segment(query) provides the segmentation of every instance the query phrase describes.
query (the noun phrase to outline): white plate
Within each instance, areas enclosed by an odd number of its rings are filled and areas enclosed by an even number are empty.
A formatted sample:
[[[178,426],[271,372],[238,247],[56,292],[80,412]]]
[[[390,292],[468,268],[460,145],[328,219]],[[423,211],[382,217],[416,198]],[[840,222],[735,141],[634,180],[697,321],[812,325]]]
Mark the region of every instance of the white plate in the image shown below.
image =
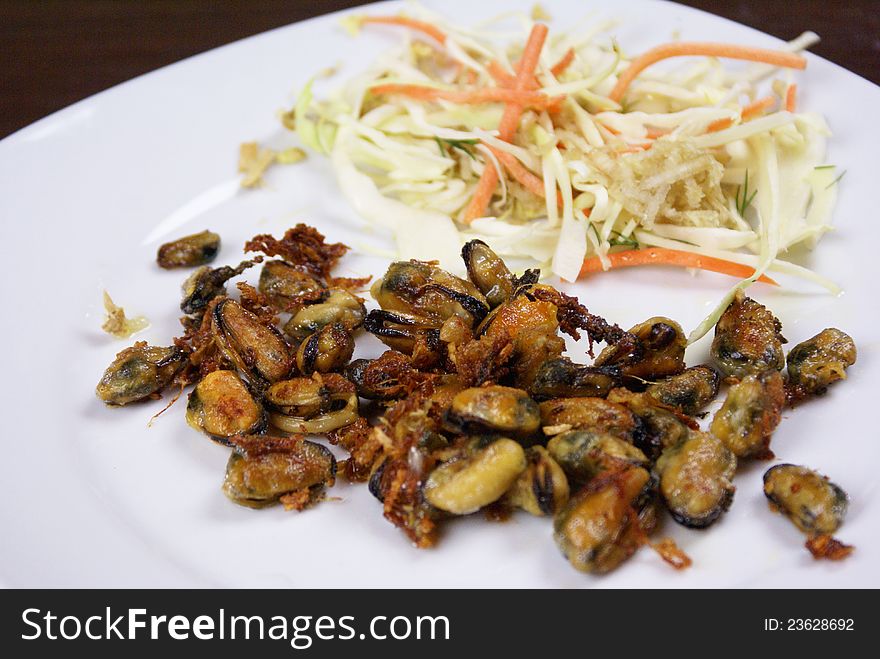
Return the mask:
[[[854,556],[839,564],[815,562],[802,547],[804,539],[787,520],[768,511],[759,480],[768,463],[746,464],[737,476],[737,494],[730,512],[707,532],[688,531],[668,521],[663,532],[673,535],[694,560],[694,567],[678,574],[645,549],[609,577],[579,575],[563,560],[551,538],[549,521],[518,515],[503,525],[472,519],[450,523],[435,550],[416,550],[386,521],[365,487],[341,485],[331,492],[340,499],[298,515],[275,508],[258,512],[233,505],[219,491],[228,451],[186,427],[180,402],[148,429],[147,421],[163,402],[110,410],[96,400],[93,389],[104,367],[125,344],[101,333],[103,288],[131,312],[146,314],[154,324],[137,338],[165,345],[179,330],[176,305],[182,273],[161,271],[154,263],[156,246],[169,238],[209,227],[224,236],[218,263],[237,263],[244,240],[257,232],[279,233],[299,220],[313,223],[335,241],[391,245],[381,236],[371,235],[341,198],[327,162],[313,155],[305,164],[271,170],[265,190],[240,191],[235,170],[238,143],[277,134],[276,110],[289,105],[293,92],[320,68],[342,62],[341,80],[400,37],[391,30],[370,29],[353,41],[339,29],[335,15],[281,28],[176,64],[78,103],[0,141],[0,210],[5,278],[2,312],[4,496],[0,511],[0,580],[11,586],[690,586],[880,586],[880,546],[878,542],[880,446],[874,407],[880,379],[877,357],[880,335],[876,297],[880,261],[877,257],[875,117],[880,116],[879,88],[813,55],[800,81],[800,103],[826,114],[834,131],[829,160],[847,169],[836,214],[837,231],[824,240],[811,265],[840,282],[847,292],[838,298],[810,289],[776,292],[759,285],[752,293],[776,312],[794,343],[831,324],[851,332],[859,346],[859,360],[848,379],[822,399],[787,414],[772,443],[779,459],[817,467],[850,492],[852,509],[839,537],[857,546]],[[691,329],[731,283],[723,276],[646,269],[614,273],[571,288],[594,310],[625,325],[656,314],[669,315]],[[731,22],[666,2],[615,3],[624,21],[617,38],[631,53],[666,40],[677,30],[683,38],[778,46],[777,40]],[[512,7],[507,0],[429,4],[471,22]],[[546,2],[560,26],[608,3]],[[381,274],[387,262],[354,254],[343,261],[347,272]],[[706,357],[706,341],[690,350],[689,364]],[[371,10],[389,13],[401,8],[391,3]]]

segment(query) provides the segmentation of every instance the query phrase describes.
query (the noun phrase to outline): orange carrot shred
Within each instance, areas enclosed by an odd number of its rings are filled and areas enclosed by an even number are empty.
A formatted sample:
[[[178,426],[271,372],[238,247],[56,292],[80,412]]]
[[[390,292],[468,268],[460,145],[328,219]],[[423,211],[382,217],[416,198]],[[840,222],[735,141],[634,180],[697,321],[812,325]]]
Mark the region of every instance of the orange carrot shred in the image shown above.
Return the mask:
[[[502,151],[487,144],[486,145],[513,178],[521,184],[528,190],[541,198],[545,198],[545,192],[543,180],[534,174],[521,164],[517,158],[508,152]],[[559,206],[563,205],[561,192],[557,189],[557,202]]]
[[[788,86],[786,93],[785,102],[785,109],[789,112],[795,112],[796,106],[797,85],[793,83]]]
[[[487,70],[499,86],[513,89],[515,84],[516,77],[507,71],[501,63],[496,60],[491,60],[487,66]],[[540,89],[540,85],[533,75],[527,84],[526,89],[531,90],[535,90]]]
[[[612,253],[607,255],[611,268],[630,267],[644,265],[665,265],[700,269],[742,278],[746,278],[754,274],[755,269],[750,266],[717,258],[680,250],[656,247]],[[601,261],[597,255],[585,260],[581,270],[581,276],[604,271]],[[763,274],[757,281],[777,286],[779,283]]]
[[[710,123],[707,127],[706,132],[708,133],[717,132],[725,129],[733,125],[733,119],[725,117],[714,121]]]
[[[536,23],[532,29],[519,63],[513,91],[521,92],[525,91],[533,75],[548,32],[547,26],[541,23]],[[483,171],[471,201],[465,211],[463,218],[466,223],[484,215],[494,193],[498,180],[498,173],[494,167],[486,166]],[[499,138],[508,142],[512,140],[516,130],[523,111],[523,106],[514,102],[507,104],[499,125]]]
[[[433,38],[441,44],[445,44],[446,38],[445,33],[435,26],[429,23],[415,19],[403,16],[365,16],[360,21],[365,24],[380,24],[395,25],[407,27],[423,33]]]
[[[662,45],[649,50],[632,60],[628,68],[620,74],[618,81],[609,96],[614,102],[620,102],[629,85],[644,69],[663,59],[679,56],[708,56],[753,61],[789,68],[802,69],[806,68],[806,58],[790,52],[727,44],[704,42],[677,42]]]
[[[574,48],[569,48],[560,60],[556,64],[552,66],[550,70],[553,75],[557,77],[563,73],[573,61],[575,54]]]
[[[665,129],[650,127],[646,127],[646,135],[648,139],[656,139],[670,133],[669,129]]]
[[[749,119],[760,114],[765,110],[768,109],[775,104],[776,100],[774,96],[767,96],[753,102],[743,108],[741,114],[743,120]]]

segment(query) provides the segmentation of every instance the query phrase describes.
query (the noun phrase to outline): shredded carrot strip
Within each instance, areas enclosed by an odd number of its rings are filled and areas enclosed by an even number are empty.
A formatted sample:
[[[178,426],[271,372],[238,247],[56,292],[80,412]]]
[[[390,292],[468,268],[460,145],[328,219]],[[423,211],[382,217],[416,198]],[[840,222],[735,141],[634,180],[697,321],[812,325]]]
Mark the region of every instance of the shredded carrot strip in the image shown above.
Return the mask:
[[[741,116],[743,120],[746,120],[760,114],[765,110],[774,105],[776,101],[775,97],[771,96],[767,96],[757,100],[746,106],[742,109]]]
[[[786,92],[785,103],[785,109],[790,112],[795,112],[796,108],[797,85],[793,83],[794,84],[789,85]]]
[[[676,42],[662,45],[654,48],[635,58],[627,69],[621,73],[615,86],[609,96],[614,102],[620,102],[625,92],[633,80],[646,68],[657,62],[667,58],[679,56],[702,56],[719,57],[760,62],[783,67],[801,69],[806,68],[806,59],[799,55],[783,51],[709,42]]]
[[[646,135],[648,139],[656,139],[665,135],[669,134],[671,131],[667,129],[663,129],[651,127],[646,127]]]
[[[533,76],[542,49],[548,32],[547,26],[541,23],[536,23],[533,27],[519,63],[513,91],[524,92]],[[483,171],[471,201],[465,211],[463,218],[466,223],[484,215],[494,193],[498,180],[498,173],[494,167],[486,166]],[[499,138],[508,142],[512,140],[516,130],[523,111],[523,106],[514,102],[507,104],[499,125]]]
[[[721,118],[710,123],[707,127],[706,133],[718,132],[725,129],[733,125],[733,121],[731,118]]]
[[[516,78],[507,71],[505,69],[501,63],[496,60],[491,60],[487,65],[487,70],[492,77],[499,86],[509,87],[513,87]]]
[[[498,87],[492,87],[470,90],[447,90],[412,84],[404,84],[390,83],[375,86],[371,88],[371,92],[378,95],[389,94],[399,94],[426,101],[443,100],[464,104],[476,104],[494,102],[512,103],[527,107],[532,107],[538,109],[547,109],[558,99],[549,97],[543,93]]]
[[[557,77],[563,73],[573,61],[575,54],[574,48],[569,48],[560,60],[556,64],[552,66],[550,70],[553,75]]]
[[[756,271],[750,266],[741,264],[717,258],[679,250],[655,247],[612,253],[607,255],[612,268],[628,267],[644,265],[666,265],[700,269],[743,278],[751,276]],[[586,259],[581,270],[581,276],[604,271],[601,261],[597,256]],[[778,286],[777,281],[763,275],[757,280],[765,283]]]
[[[496,60],[491,60],[487,66],[487,70],[499,86],[510,88],[514,88],[516,77],[508,72],[501,63]],[[536,90],[540,88],[538,81],[532,76],[525,89],[532,90]]]
[[[446,38],[446,34],[435,26],[423,21],[403,16],[365,16],[360,21],[365,24],[382,24],[404,26],[421,32],[433,38],[441,44],[445,44]]]
[[[502,151],[484,143],[496,157],[513,178],[521,184],[528,190],[541,198],[545,198],[545,193],[543,180],[534,174],[524,166],[520,162],[517,158],[508,152]],[[557,202],[559,206],[563,205],[561,192],[557,189]]]

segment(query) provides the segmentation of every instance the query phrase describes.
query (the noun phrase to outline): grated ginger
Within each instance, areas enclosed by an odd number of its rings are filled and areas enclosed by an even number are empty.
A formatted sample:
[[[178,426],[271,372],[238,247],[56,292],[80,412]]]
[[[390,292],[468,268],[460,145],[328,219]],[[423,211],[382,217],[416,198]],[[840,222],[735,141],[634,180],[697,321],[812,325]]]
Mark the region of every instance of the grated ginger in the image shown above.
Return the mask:
[[[736,224],[727,204],[720,185],[725,168],[708,150],[699,148],[690,139],[662,137],[656,140],[652,148],[642,152],[614,157],[608,147],[588,151],[585,155],[603,185],[607,187],[609,196],[620,202],[623,207],[643,228],[650,229],[656,222],[681,226],[735,228]]]

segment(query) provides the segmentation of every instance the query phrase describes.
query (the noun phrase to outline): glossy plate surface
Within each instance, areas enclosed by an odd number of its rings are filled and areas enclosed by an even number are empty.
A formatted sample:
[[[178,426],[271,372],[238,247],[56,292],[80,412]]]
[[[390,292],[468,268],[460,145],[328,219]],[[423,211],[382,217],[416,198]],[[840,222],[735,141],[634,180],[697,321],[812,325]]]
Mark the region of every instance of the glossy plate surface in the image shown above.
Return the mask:
[[[0,142],[0,247],[5,272],[0,335],[4,355],[3,502],[0,506],[0,582],[12,586],[604,586],[880,586],[879,500],[876,475],[880,466],[875,394],[880,388],[880,332],[876,289],[880,276],[876,215],[876,117],[880,116],[879,88],[813,55],[799,81],[801,104],[826,115],[834,132],[828,160],[847,170],[835,216],[838,231],[826,237],[809,264],[839,282],[847,292],[837,298],[806,287],[781,292],[758,286],[752,294],[776,312],[792,345],[827,326],[838,326],[854,336],[860,353],[849,379],[820,400],[787,413],[773,440],[778,460],[813,466],[844,487],[851,496],[850,516],[838,535],[858,549],[842,564],[816,563],[802,547],[804,539],[788,521],[769,512],[760,485],[767,462],[741,466],[734,505],[721,522],[706,532],[687,531],[668,520],[662,532],[674,536],[694,561],[693,568],[678,574],[645,549],[609,577],[579,575],[563,560],[551,538],[549,521],[518,514],[506,523],[487,523],[479,516],[449,524],[436,550],[416,551],[386,520],[365,487],[340,484],[331,493],[336,499],[300,515],[277,508],[255,511],[235,506],[219,492],[228,452],[186,426],[180,402],[150,427],[146,424],[163,402],[113,410],[100,404],[92,391],[103,369],[125,344],[101,333],[103,288],[130,312],[145,314],[153,324],[136,338],[164,345],[180,331],[176,306],[183,273],[161,271],[153,260],[160,242],[209,227],[224,237],[218,264],[239,262],[243,241],[258,232],[277,233],[302,220],[356,249],[343,263],[340,274],[381,274],[388,261],[356,253],[366,244],[390,247],[390,240],[369,231],[341,197],[328,163],[315,155],[300,165],[274,168],[261,191],[240,190],[235,170],[238,143],[277,135],[276,110],[290,105],[294,92],[321,68],[341,63],[340,75],[321,89],[331,88],[401,37],[391,29],[372,29],[351,40],[333,15],[267,32],[143,76],[63,110]],[[634,268],[570,287],[594,311],[627,326],[653,315],[666,314],[692,329],[732,282],[720,275]],[[773,48],[779,41],[745,27],[669,2],[617,2],[618,40],[632,53],[672,38],[727,41]],[[511,9],[510,1],[429,3],[469,23]],[[558,26],[569,24],[592,8],[598,17],[608,16],[605,2],[545,1]],[[689,364],[706,359],[706,341],[689,350]],[[364,353],[378,353],[378,344],[361,338]],[[391,13],[401,8],[392,3],[365,11]]]

